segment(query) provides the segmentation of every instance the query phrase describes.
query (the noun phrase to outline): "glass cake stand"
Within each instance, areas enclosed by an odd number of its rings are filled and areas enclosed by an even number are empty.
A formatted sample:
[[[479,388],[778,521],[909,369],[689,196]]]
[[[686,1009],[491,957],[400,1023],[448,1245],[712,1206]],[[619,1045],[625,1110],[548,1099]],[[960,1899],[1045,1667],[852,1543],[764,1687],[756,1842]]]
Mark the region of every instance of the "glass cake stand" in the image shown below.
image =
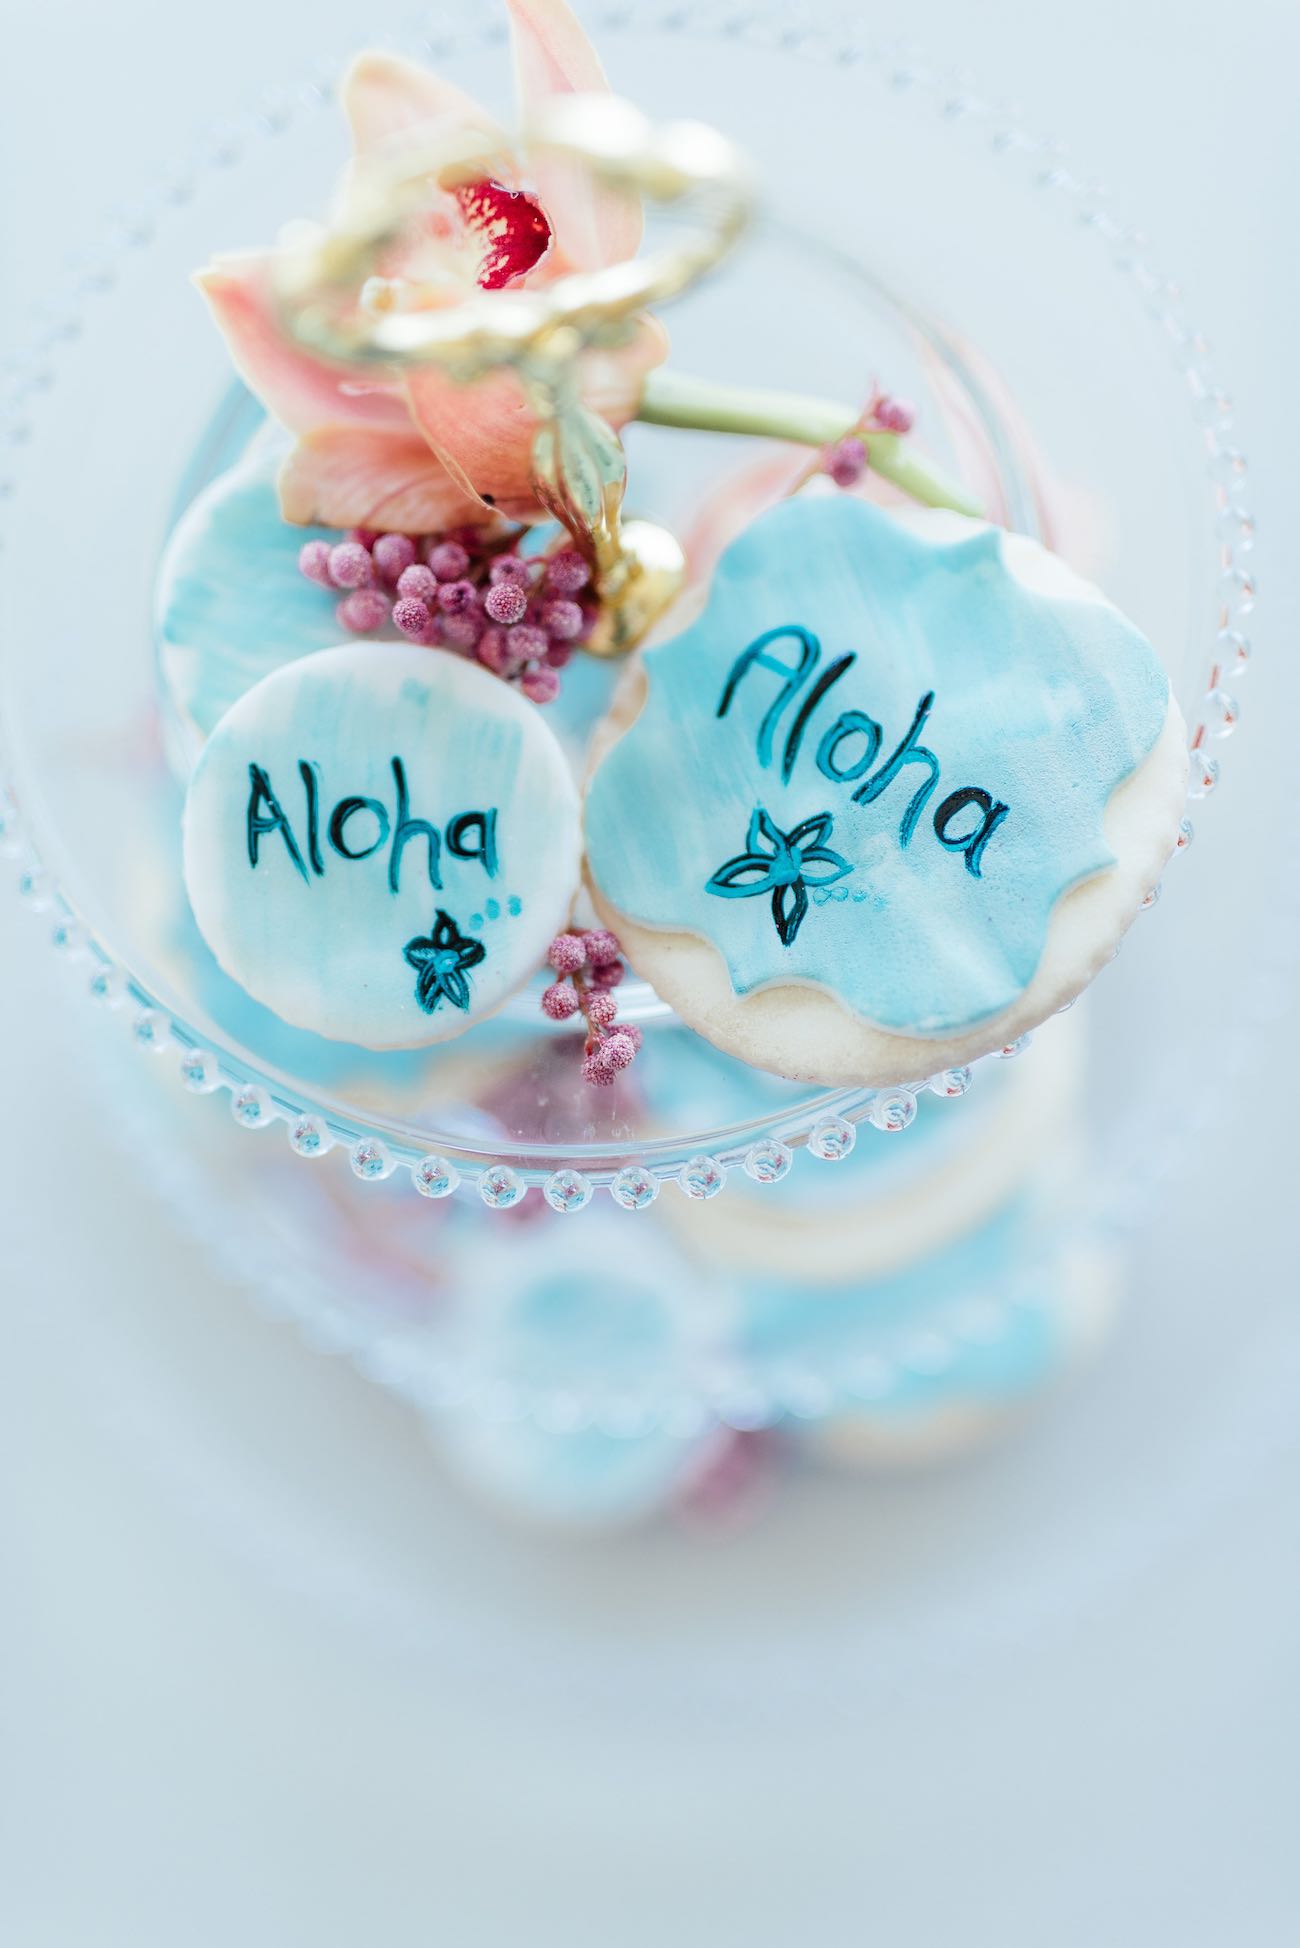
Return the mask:
[[[88,265],[78,304],[55,327],[4,433],[12,470],[6,509],[3,840],[24,894],[83,986],[199,1095],[219,1095],[245,1128],[279,1130],[304,1158],[341,1149],[362,1181],[402,1174],[428,1198],[461,1191],[504,1209],[537,1185],[557,1211],[582,1210],[599,1194],[641,1209],[667,1184],[708,1199],[741,1167],[758,1181],[847,1153],[864,1123],[874,1139],[906,1129],[927,1078],[891,1091],[774,1088],[756,1113],[745,1077],[719,1065],[714,1100],[677,1115],[671,1103],[582,1088],[528,994],[495,1022],[439,1050],[391,1056],[341,1048],[280,1024],[225,981],[191,930],[178,875],[181,780],[168,760],[148,612],[153,564],[174,512],[237,452],[252,425],[237,394],[215,413],[224,355],[185,278],[212,250],[235,246],[320,203],[339,163],[340,127],[315,83],[222,130],[203,169],[171,171],[158,201]],[[692,13],[690,68],[647,59],[645,106],[653,113],[713,113],[760,159],[771,216],[736,264],[671,311],[676,363],[774,386],[808,383],[811,332],[817,388],[854,399],[876,375],[919,402],[925,436],[950,469],[979,470],[978,490],[1010,525],[1038,533],[1049,501],[1060,540],[1138,621],[1164,653],[1193,734],[1192,796],[1208,795],[1238,709],[1227,687],[1247,665],[1253,530],[1228,402],[1173,287],[1098,190],[987,103],[836,37],[780,31],[778,10],[750,9],[743,21]],[[1177,950],[1147,928],[1103,984],[1104,1056],[1097,1073],[1113,1140],[1161,1090],[1151,996]],[[630,444],[635,509],[680,526],[692,502],[737,464],[736,441],[635,428]],[[95,591],[93,629],[64,621],[44,595],[59,579],[60,528],[48,519],[75,426],[83,497],[114,512],[82,536],[83,577]],[[500,26],[468,8],[443,12],[437,37],[415,49],[488,98],[501,94]],[[637,72],[637,44],[679,36],[687,17],[614,14],[592,24],[616,71]],[[770,99],[774,65],[798,80],[793,117],[817,115],[815,154],[792,127],[751,126],[755,103]],[[487,1127],[463,1070],[506,1064],[518,1084]],[[631,983],[623,1011],[647,1029],[646,1072],[672,1020],[646,987]],[[864,217],[854,185],[888,164],[893,190]],[[1044,489],[1024,426],[1070,490]],[[870,115],[826,113],[869,94]],[[1052,266],[1029,281],[1014,266]],[[1124,282],[1100,280],[1108,257]],[[1010,380],[1014,407],[990,373]]]
[[[150,604],[157,554],[177,512],[256,427],[185,277],[211,251],[266,238],[279,220],[319,206],[344,149],[325,79],[338,64],[214,132],[202,155],[169,168],[148,205],[86,261],[78,288],[32,357],[0,433],[4,850],[13,878],[54,947],[106,1081],[103,1118],[214,1263],[386,1385],[405,1390],[375,1327],[413,1299],[372,1250],[384,1230],[398,1259],[413,1225],[479,1221],[479,1203],[509,1206],[526,1185],[622,1227],[608,1192],[624,1170],[624,1202],[761,1185],[764,1157],[810,1184],[838,1151],[852,1173],[870,1145],[914,1143],[906,1101],[780,1085],[756,1115],[750,1078],[717,1063],[708,1095],[675,1102],[652,1089],[658,1043],[681,1033],[644,989],[629,1003],[646,1025],[647,1099],[596,1105],[566,1086],[554,1043],[529,1003],[428,1059],[352,1058],[250,1011],[195,948],[179,886],[179,784],[156,682]],[[915,397],[935,457],[978,477],[1012,525],[1053,534],[1161,648],[1194,736],[1193,794],[1210,797],[1250,651],[1254,526],[1228,396],[1153,247],[1095,183],[992,100],[843,30],[798,27],[778,5],[586,14],[614,76],[653,112],[718,120],[757,157],[772,205],[746,256],[668,316],[682,367],[770,385],[808,385],[809,321],[817,332],[816,389],[858,397],[873,377]],[[1225,1359],[1218,1296],[1192,1278],[1140,1321],[1129,1354],[1097,1381],[1105,1440],[1084,1451],[1068,1414],[1037,1440],[1032,1469],[997,1455],[982,1474],[919,1486],[905,1509],[842,1481],[799,1493],[734,1555],[697,1553],[684,1580],[669,1536],[620,1555],[614,1581],[570,1555],[493,1538],[374,1435],[363,1462],[317,1427],[310,1492],[287,1476],[275,1415],[233,1437],[201,1398],[162,1293],[139,1295],[149,1331],[118,1336],[86,1292],[48,1296],[74,1320],[65,1351],[87,1394],[160,1455],[168,1482],[198,1482],[194,1507],[240,1550],[371,1638],[525,1693],[540,1667],[600,1703],[636,1695],[644,1714],[845,1696],[1006,1648],[1181,1540],[1210,1496],[1232,1495],[1294,1427],[1295,1335],[1276,1310],[1244,1323]],[[1273,987],[1292,976],[1289,942],[1234,874],[1232,849],[1207,820],[1193,852],[1093,991],[1089,1100],[1099,1168],[1080,1177],[1077,1223],[1116,1232],[1147,1219],[1201,1125],[1237,1107],[1243,1054]],[[734,442],[634,429],[630,442],[637,507],[668,519],[742,458]],[[470,4],[440,8],[437,31],[410,47],[486,99],[504,96],[501,25]],[[108,511],[80,535],[91,622],[50,599],[63,578],[58,508],[73,450],[84,501]],[[1259,830],[1281,825],[1283,778],[1244,773]],[[924,1103],[922,1117],[977,1115],[983,1075],[965,1097]],[[424,1157],[444,1159],[459,1193],[429,1204]],[[1164,1438],[1150,1440],[1152,1378],[1165,1404]],[[292,1378],[264,1338],[252,1348],[287,1388]],[[364,1243],[373,1278],[348,1287]],[[70,1167],[87,1133],[68,1128]]]

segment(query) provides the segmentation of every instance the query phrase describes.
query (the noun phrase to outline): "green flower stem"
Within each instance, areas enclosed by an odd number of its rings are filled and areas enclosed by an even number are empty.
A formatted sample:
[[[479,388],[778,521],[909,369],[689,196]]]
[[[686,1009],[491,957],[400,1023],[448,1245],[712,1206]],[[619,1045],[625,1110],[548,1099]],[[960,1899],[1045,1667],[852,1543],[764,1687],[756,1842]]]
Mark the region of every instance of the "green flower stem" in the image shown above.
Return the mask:
[[[647,376],[637,417],[650,424],[760,436],[818,448],[829,447],[858,429],[859,410],[833,401],[791,393],[747,389],[696,378],[661,367]],[[870,468],[924,505],[949,509],[982,518],[983,509],[959,486],[917,453],[900,435],[883,432],[863,432]]]

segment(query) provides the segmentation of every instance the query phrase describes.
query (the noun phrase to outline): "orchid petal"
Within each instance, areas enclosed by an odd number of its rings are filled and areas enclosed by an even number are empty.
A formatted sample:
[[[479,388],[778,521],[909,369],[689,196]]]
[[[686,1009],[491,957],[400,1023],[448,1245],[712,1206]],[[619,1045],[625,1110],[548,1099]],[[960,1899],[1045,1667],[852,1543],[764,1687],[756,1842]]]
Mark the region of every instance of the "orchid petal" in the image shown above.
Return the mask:
[[[416,129],[444,127],[478,129],[495,136],[500,133],[493,117],[465,92],[428,70],[402,58],[377,50],[366,50],[354,57],[341,83],[340,96],[357,155],[369,155]]]
[[[516,282],[535,269],[550,249],[553,230],[538,200],[524,191],[507,188],[498,182],[486,179],[459,185],[453,193],[463,222],[480,245],[482,256],[476,280],[481,289],[497,290]]]
[[[561,253],[577,269],[595,269],[634,257],[641,239],[642,224],[639,198],[600,189],[586,169],[559,159],[538,156],[532,165],[532,178],[551,221]],[[608,81],[590,40],[564,0],[509,0],[518,101],[524,123],[555,96],[571,93],[608,94]]]
[[[513,372],[498,372],[465,387],[430,363],[407,370],[406,385],[415,424],[463,493],[510,519],[536,520],[539,508],[532,480],[532,449],[538,423]],[[646,370],[664,356],[666,337],[655,319],[642,319],[632,343],[618,349],[589,353],[583,358],[581,384],[582,401],[617,429],[636,412]]]
[[[409,426],[409,417],[403,396],[383,381],[359,384],[356,369],[329,364],[306,353],[288,337],[274,313],[267,289],[270,254],[251,254],[221,259],[195,278],[208,303],[240,376],[271,414],[290,431],[303,432],[322,423],[347,423],[359,426],[399,428]]]
[[[412,534],[433,533],[481,518],[481,503],[463,493],[408,418],[399,429],[329,425],[304,434],[285,462],[279,480],[282,514],[291,523],[332,527],[370,527]]]

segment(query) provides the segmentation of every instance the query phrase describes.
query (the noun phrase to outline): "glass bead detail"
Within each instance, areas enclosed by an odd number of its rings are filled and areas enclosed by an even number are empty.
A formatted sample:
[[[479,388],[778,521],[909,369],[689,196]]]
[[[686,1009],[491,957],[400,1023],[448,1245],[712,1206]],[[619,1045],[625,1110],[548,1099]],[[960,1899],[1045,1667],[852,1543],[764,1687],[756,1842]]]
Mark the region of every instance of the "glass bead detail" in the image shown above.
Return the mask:
[[[240,1086],[231,1094],[231,1113],[237,1123],[246,1128],[262,1128],[271,1120],[271,1105],[267,1093],[260,1085],[248,1083]]]
[[[33,866],[24,869],[19,875],[18,886],[20,895],[33,912],[48,911],[53,903],[54,890],[48,874],[42,868]]]
[[[394,1166],[388,1148],[377,1138],[362,1138],[352,1146],[349,1157],[350,1166],[354,1174],[365,1182],[379,1180],[390,1174]]]
[[[1196,801],[1211,795],[1217,784],[1220,769],[1218,760],[1199,750],[1191,754],[1188,788],[1188,797]]]
[[[1239,721],[1240,710],[1235,698],[1223,688],[1216,688],[1207,693],[1202,706],[1203,720],[1210,735],[1223,740],[1232,735]]]
[[[752,1145],[745,1155],[743,1166],[746,1173],[753,1181],[762,1184],[774,1183],[783,1178],[790,1170],[793,1159],[792,1151],[784,1144],[773,1138],[758,1141]]]
[[[870,1113],[870,1118],[875,1128],[885,1133],[899,1133],[910,1125],[916,1115],[916,1098],[910,1091],[899,1089],[880,1091],[873,1103]]]
[[[479,1192],[483,1202],[491,1208],[502,1209],[511,1208],[523,1198],[526,1189],[516,1172],[507,1165],[494,1165],[484,1171],[479,1180]]]
[[[169,1025],[165,1017],[153,1009],[145,1009],[138,1014],[132,1024],[132,1035],[136,1045],[146,1052],[157,1054],[165,1053],[169,1045]]]
[[[590,1202],[593,1191],[591,1181],[575,1169],[561,1168],[553,1173],[546,1181],[543,1187],[543,1194],[548,1205],[555,1211],[566,1214],[581,1210]]]
[[[620,1169],[611,1181],[610,1192],[615,1202],[623,1209],[638,1210],[648,1207],[657,1198],[659,1187],[658,1179],[642,1165],[630,1164]]]
[[[185,1087],[195,1094],[210,1093],[220,1086],[219,1066],[216,1057],[211,1052],[191,1047],[184,1052],[179,1065],[181,1078]]]
[[[707,1200],[717,1195],[724,1187],[726,1176],[725,1168],[715,1157],[707,1155],[695,1155],[684,1164],[680,1173],[679,1182],[686,1195],[697,1200]]]
[[[942,1071],[929,1079],[928,1086],[932,1093],[943,1098],[955,1098],[964,1095],[973,1083],[973,1070],[968,1066],[960,1066]]]
[[[417,1191],[424,1197],[435,1200],[450,1196],[460,1183],[459,1174],[446,1158],[430,1153],[422,1158],[412,1167],[412,1180]]]
[[[110,966],[101,966],[90,976],[89,991],[93,999],[111,1008],[118,1008],[125,999],[126,987],[125,977],[120,969]]]
[[[291,1149],[299,1156],[311,1158],[323,1155],[332,1147],[333,1141],[323,1120],[314,1114],[304,1113],[294,1118],[289,1126],[288,1138]]]
[[[856,1143],[857,1131],[853,1124],[839,1116],[828,1116],[819,1120],[810,1133],[807,1146],[811,1155],[823,1161],[839,1162],[848,1156]]]

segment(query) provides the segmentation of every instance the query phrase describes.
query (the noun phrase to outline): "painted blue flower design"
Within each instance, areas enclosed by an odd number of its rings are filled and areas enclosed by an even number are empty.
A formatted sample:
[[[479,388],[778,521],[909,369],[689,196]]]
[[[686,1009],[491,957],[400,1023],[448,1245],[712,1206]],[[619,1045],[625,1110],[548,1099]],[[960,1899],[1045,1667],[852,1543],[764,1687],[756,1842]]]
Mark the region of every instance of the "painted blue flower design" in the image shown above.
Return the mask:
[[[416,997],[421,1009],[432,1014],[444,999],[463,1012],[469,1009],[470,986],[466,971],[484,961],[486,951],[482,941],[461,935],[454,919],[444,909],[437,909],[431,936],[415,936],[403,948],[404,959],[417,971]]]
[[[827,887],[854,870],[850,863],[826,845],[833,828],[833,815],[824,812],[804,820],[784,834],[761,805],[750,816],[745,851],[726,861],[707,882],[707,892],[730,899],[770,894],[773,919],[783,947],[793,943],[809,907],[807,887]]]

